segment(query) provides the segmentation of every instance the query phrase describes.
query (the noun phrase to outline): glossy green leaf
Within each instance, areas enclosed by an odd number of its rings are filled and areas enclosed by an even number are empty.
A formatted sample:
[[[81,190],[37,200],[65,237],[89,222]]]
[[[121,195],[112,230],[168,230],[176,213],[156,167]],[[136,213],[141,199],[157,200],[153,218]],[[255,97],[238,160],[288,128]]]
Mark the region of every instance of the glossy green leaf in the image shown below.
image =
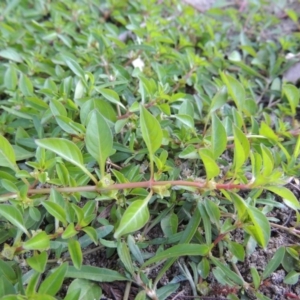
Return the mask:
[[[70,285],[69,284],[67,295],[64,299],[65,300],[72,300],[77,299],[75,300],[95,299],[100,299],[102,295],[102,291],[100,287],[95,283],[85,279],[74,279]],[[72,297],[68,297],[76,290],[79,290],[79,294],[76,298]]]
[[[278,195],[283,198],[283,201],[286,205],[295,210],[299,210],[300,208],[300,204],[299,202],[291,190],[287,189],[286,187],[274,186],[268,186],[264,188]]]
[[[141,106],[140,113],[140,123],[142,135],[148,149],[150,156],[151,156],[160,148],[162,143],[163,135],[160,125],[156,118],[145,108]]]
[[[211,152],[207,149],[200,149],[199,152],[199,154],[204,165],[206,173],[206,180],[210,180],[218,175],[219,175],[220,171],[219,167],[216,162],[212,157],[212,156]]]
[[[22,57],[15,49],[11,48],[7,48],[0,51],[0,57],[4,58],[5,59],[9,60],[19,63],[23,62],[22,61]],[[18,2],[21,0],[17,1]]]
[[[212,116],[212,127],[211,144],[211,148],[212,154],[214,159],[216,159],[226,150],[227,142],[227,138],[226,131],[222,123],[215,113]]]
[[[247,211],[250,218],[253,224],[253,226],[251,225],[247,225],[243,228],[247,231],[252,235],[259,245],[265,248],[268,244],[270,237],[271,230],[269,222],[265,215],[258,209],[255,207],[248,205],[248,207]]]
[[[108,100],[110,102],[119,105],[125,109],[125,107],[121,102],[119,96],[114,90],[103,88],[96,88],[98,92],[100,92],[104,98]]]
[[[42,204],[46,209],[48,212],[50,214],[58,220],[65,226],[67,226],[66,213],[66,212],[63,207],[62,207],[58,204],[54,202],[49,201],[46,201],[42,202]]]
[[[81,248],[80,244],[77,240],[71,239],[68,242],[68,250],[73,263],[75,268],[79,270],[80,269],[82,265],[83,257]]]
[[[84,164],[82,154],[79,148],[72,142],[68,140],[60,138],[47,138],[45,139],[35,140],[35,143],[39,146],[55,153],[60,156],[64,159],[79,167],[81,169],[92,178],[93,181],[97,182],[97,181],[90,173],[85,167]]]
[[[192,130],[193,131],[195,131],[194,124],[194,119],[189,115],[181,114],[174,115],[176,116],[174,117],[178,120],[188,128]]]
[[[207,255],[210,250],[210,247],[204,244],[203,245],[197,244],[179,244],[165,250],[156,254],[156,255],[145,262],[140,268],[144,268],[156,262],[171,258],[177,258],[183,256],[203,256]]]
[[[136,200],[132,203],[129,206],[124,213],[122,217],[119,225],[116,231],[115,232],[114,236],[116,239],[125,234],[136,231],[142,228],[148,221],[150,216],[149,214],[148,203],[151,197],[151,193],[149,198],[149,196],[147,197],[143,200]]]
[[[15,154],[13,148],[6,138],[1,135],[0,136],[0,166],[10,168],[14,170],[16,169],[16,159]]]
[[[96,160],[100,166],[101,176],[104,176],[105,172],[105,164],[108,157],[114,153],[113,144],[113,138],[112,133],[106,121],[103,117],[97,110],[93,110],[90,115],[86,131],[86,146],[88,151]]]
[[[73,73],[82,79],[86,78],[85,77],[85,75],[84,71],[78,63],[74,60],[68,57],[68,58],[65,59],[65,61],[68,66],[72,71]]]
[[[47,252],[44,251],[39,254],[36,254],[36,253],[31,257],[27,258],[26,261],[30,267],[39,273],[43,273],[45,270],[48,257]]]
[[[115,271],[109,269],[90,266],[85,266],[83,265],[80,270],[76,269],[75,267],[69,266],[65,277],[72,278],[77,278],[91,280],[99,282],[105,282],[124,281],[128,281],[128,278]]]
[[[29,235],[29,233],[26,228],[24,222],[23,217],[20,211],[16,207],[9,205],[5,204],[1,204],[0,207],[0,215],[1,215],[11,223],[26,234],[28,237]]]
[[[57,268],[49,275],[46,278],[41,284],[38,291],[41,294],[47,294],[51,296],[55,296],[60,289],[66,276],[68,268],[68,263],[64,263]]]
[[[50,237],[45,233],[47,232],[41,231],[43,232],[39,232],[36,234],[31,238],[25,242],[24,242],[22,247],[26,250],[37,250],[41,251],[49,249],[50,245]]]

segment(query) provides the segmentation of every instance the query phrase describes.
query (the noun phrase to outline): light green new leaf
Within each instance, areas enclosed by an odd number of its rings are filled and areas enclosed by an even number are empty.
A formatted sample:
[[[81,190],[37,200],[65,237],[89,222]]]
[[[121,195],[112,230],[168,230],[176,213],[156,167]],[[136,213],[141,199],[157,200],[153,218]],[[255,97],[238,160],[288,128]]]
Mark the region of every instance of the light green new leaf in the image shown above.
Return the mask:
[[[73,263],[75,268],[79,270],[80,269],[82,265],[83,257],[80,244],[77,240],[70,239],[68,242],[68,250]]]
[[[285,253],[285,248],[283,247],[279,247],[281,248],[277,249],[274,255],[265,268],[263,273],[261,277],[262,279],[263,280],[267,278],[270,274],[276,270],[281,263],[284,257]]]
[[[211,148],[214,160],[215,159],[216,159],[223,153],[226,148],[227,144],[227,138],[226,131],[222,123],[215,113],[212,116],[212,127],[211,144]]]
[[[150,195],[143,200],[136,200],[132,203],[129,206],[124,213],[121,219],[119,226],[116,231],[114,235],[116,239],[128,233],[136,231],[142,228],[148,221],[150,216],[149,214],[148,203],[151,197]]]
[[[64,299],[65,300],[72,300],[77,299],[75,300],[95,299],[100,299],[102,294],[101,288],[95,283],[85,279],[76,279],[72,281],[72,282],[69,286],[68,290],[67,295]],[[78,291],[79,289],[79,293],[77,297],[72,296],[74,292]]]
[[[194,124],[194,120],[190,115],[182,114],[177,114],[179,115],[175,115],[175,118],[181,122],[183,124],[194,132],[195,130]]]
[[[207,255],[210,250],[210,247],[204,244],[203,245],[197,244],[180,244],[172,247],[168,249],[158,253],[147,261],[141,266],[142,269],[146,267],[151,264],[155,263],[159,261],[171,258],[177,258],[183,256],[203,256]]]
[[[46,208],[47,212],[60,221],[65,226],[67,226],[66,213],[66,212],[63,207],[62,207],[58,204],[54,202],[49,201],[45,201],[41,204]]]
[[[35,270],[39,273],[43,273],[45,270],[48,257],[47,252],[44,251],[39,254],[35,254],[31,257],[27,258],[26,261],[31,268]]]
[[[96,88],[96,90],[100,92],[104,98],[108,100],[110,102],[119,105],[125,109],[125,107],[121,102],[119,96],[114,90],[103,88]]]
[[[10,168],[14,170],[16,169],[16,159],[15,154],[13,148],[6,138],[1,135],[0,136],[0,166]]]
[[[28,240],[29,241],[24,242],[22,247],[27,250],[37,250],[41,251],[49,249],[50,245],[50,237],[46,234],[47,233],[43,231],[38,233]]]
[[[53,296],[55,296],[58,291],[60,290],[68,269],[68,263],[64,263],[56,269],[49,275],[47,277],[41,284],[38,290],[39,294],[47,294]]]
[[[286,188],[281,186],[282,187],[274,186],[269,186],[264,188],[278,195],[283,198],[283,201],[286,205],[295,210],[299,210],[300,209],[300,205],[299,202],[293,193],[293,192]]]
[[[282,88],[282,92],[286,97],[290,105],[291,109],[292,115],[295,115],[296,113],[296,109],[299,103],[300,94],[298,88],[295,86],[291,84],[284,84]]]
[[[79,167],[81,169],[96,183],[97,183],[97,181],[95,177],[85,168],[81,151],[80,150],[73,142],[65,139],[59,138],[47,138],[45,139],[35,140],[35,143],[39,146],[46,149],[51,151],[62,157],[64,159]]]
[[[72,278],[77,278],[91,280],[99,282],[105,282],[124,281],[128,281],[128,278],[115,271],[109,269],[83,265],[79,271],[75,267],[69,266],[65,277]]]
[[[152,156],[160,147],[162,143],[163,137],[163,133],[159,123],[157,119],[146,109],[142,106],[141,105],[140,114],[140,123],[142,135],[148,149],[150,156]]]
[[[5,204],[1,204],[0,207],[0,215],[1,215],[11,223],[26,234],[27,236],[31,236],[30,235],[25,226],[22,214],[21,213],[16,207],[9,205]]]
[[[85,141],[86,139],[86,146],[89,153],[95,158],[98,163],[100,167],[101,174],[102,178],[105,174],[105,166],[107,158],[114,153],[113,144],[113,136],[111,131],[106,121],[102,115],[97,110],[93,110],[90,114],[90,116],[87,127]]]
[[[266,217],[260,210],[255,207],[248,205],[248,207],[247,211],[250,218],[254,226],[249,225],[245,226],[245,230],[247,230],[254,238],[258,243],[258,244],[264,248],[266,247],[269,241],[270,237],[271,230],[270,225],[267,218]]]
[[[9,60],[19,63],[23,62],[22,61],[22,57],[15,49],[11,48],[7,48],[0,51],[0,57],[4,58],[5,59]],[[11,3],[14,1],[10,2]]]
[[[220,170],[216,162],[211,156],[211,154],[209,150],[207,149],[200,149],[199,152],[199,154],[204,165],[206,173],[206,180],[209,180],[216,176],[220,173]]]

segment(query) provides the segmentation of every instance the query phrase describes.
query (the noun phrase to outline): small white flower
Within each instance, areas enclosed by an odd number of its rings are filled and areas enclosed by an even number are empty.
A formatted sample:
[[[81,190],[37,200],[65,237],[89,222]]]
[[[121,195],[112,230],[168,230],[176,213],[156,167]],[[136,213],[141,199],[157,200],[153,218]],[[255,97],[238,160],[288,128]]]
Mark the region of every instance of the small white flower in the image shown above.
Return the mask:
[[[143,61],[140,57],[140,55],[138,58],[132,61],[132,64],[134,68],[139,68],[141,72],[142,72],[145,65]]]

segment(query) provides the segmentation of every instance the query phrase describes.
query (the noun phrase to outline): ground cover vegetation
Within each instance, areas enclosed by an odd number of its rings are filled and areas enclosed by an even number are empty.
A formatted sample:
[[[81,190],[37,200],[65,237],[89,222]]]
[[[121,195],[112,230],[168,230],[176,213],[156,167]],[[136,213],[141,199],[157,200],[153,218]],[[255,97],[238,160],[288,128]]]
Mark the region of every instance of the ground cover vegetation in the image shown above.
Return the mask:
[[[201,299],[298,299],[300,216],[299,211],[300,131],[298,118],[299,94],[297,82],[286,82],[283,75],[297,59],[299,47],[298,18],[297,12],[274,2],[271,10],[268,1],[248,1],[246,7],[224,2],[203,13],[179,1],[115,1],[77,0],[55,1],[14,0],[0,2],[0,234],[0,299],[98,299],[108,297],[116,299],[185,299],[192,296]],[[283,19],[295,25],[296,31],[284,32],[281,26]],[[273,285],[282,287],[280,296],[272,294],[268,288]],[[257,253],[266,253],[259,265]],[[275,285],[274,273],[283,275]]]

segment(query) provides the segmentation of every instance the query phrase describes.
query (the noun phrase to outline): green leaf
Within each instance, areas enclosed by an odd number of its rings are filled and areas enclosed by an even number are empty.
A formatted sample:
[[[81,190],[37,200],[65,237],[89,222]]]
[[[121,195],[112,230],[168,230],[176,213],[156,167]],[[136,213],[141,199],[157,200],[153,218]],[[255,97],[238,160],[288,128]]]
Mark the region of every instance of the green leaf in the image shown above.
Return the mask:
[[[142,135],[148,149],[150,156],[153,156],[156,151],[161,147],[163,136],[162,130],[159,123],[155,117],[146,109],[142,106],[141,105],[140,114],[140,123]]]
[[[211,156],[212,156],[211,152],[207,149],[200,149],[199,152],[199,154],[204,165],[206,173],[206,179],[207,181],[220,174],[220,170],[216,162]]]
[[[99,282],[105,282],[124,281],[128,281],[128,278],[115,271],[109,269],[90,266],[85,266],[83,265],[79,271],[75,267],[69,266],[65,277],[72,278],[77,278],[91,280]]]
[[[141,251],[139,247],[138,247],[134,238],[132,235],[128,235],[127,239],[127,243],[131,253],[132,253],[133,257],[137,260],[139,264],[143,264],[144,263],[144,259]]]
[[[250,269],[253,281],[254,287],[257,290],[259,288],[261,281],[261,279],[257,270],[255,267],[251,267]]]
[[[125,109],[126,109],[124,105],[121,102],[119,96],[114,90],[103,88],[96,88],[96,90],[102,94],[102,96],[110,102],[115,104],[119,105]]]
[[[214,159],[216,159],[226,150],[227,144],[227,138],[226,131],[222,123],[215,113],[212,116],[212,129],[211,144],[211,148],[212,154]]]
[[[97,183],[97,181],[95,177],[85,168],[81,151],[80,150],[74,143],[68,140],[60,138],[47,138],[45,139],[35,140],[35,143],[39,146],[46,149],[51,151],[62,157],[64,159],[79,167],[81,169],[88,175],[89,175],[94,182]]]
[[[62,239],[67,239],[71,238],[76,235],[77,235],[78,232],[75,228],[74,223],[69,223],[68,225],[61,236]]]
[[[230,251],[238,260],[243,261],[244,261],[245,257],[245,253],[244,246],[239,243],[233,242],[232,241],[228,241],[228,248]]]
[[[22,56],[15,50],[11,48],[6,48],[8,49],[1,50],[0,53],[0,57],[1,57],[5,59],[9,60],[19,63],[23,62],[22,61]],[[17,1],[19,2],[21,0]]]
[[[19,81],[19,87],[24,96],[32,96],[33,94],[33,86],[30,80],[26,75],[22,74],[21,75]]]
[[[118,241],[117,251],[120,259],[124,265],[127,271],[132,275],[134,274],[134,269],[132,260],[130,254],[129,250],[126,243],[124,242]]]
[[[43,273],[45,271],[46,265],[48,258],[48,256],[46,252],[45,251],[38,254],[35,253],[32,257],[27,258],[26,261],[30,267],[39,273]]]
[[[16,69],[11,65],[10,64],[6,71],[4,77],[4,81],[5,87],[9,90],[15,90],[18,83],[18,78]]]
[[[106,121],[103,117],[97,110],[93,110],[90,115],[86,131],[86,146],[89,153],[95,158],[98,163],[100,167],[101,174],[102,178],[105,174],[105,166],[107,158],[114,153],[113,144],[113,136],[111,131]]]
[[[68,57],[69,58],[65,58],[65,61],[68,66],[72,71],[73,73],[82,79],[85,80],[85,74],[83,70],[79,64],[74,60]]]
[[[285,254],[285,248],[283,247],[279,247],[281,248],[277,249],[274,255],[265,268],[263,273],[261,277],[263,281],[265,279],[269,276],[270,274],[276,270],[281,263]]]
[[[167,299],[167,297],[176,292],[180,285],[179,283],[175,284],[168,284],[160,288],[156,291],[156,296],[157,294],[158,299]]]
[[[203,245],[197,244],[179,244],[165,250],[156,254],[156,255],[144,263],[141,267],[142,269],[156,262],[171,258],[177,258],[183,256],[203,256],[207,255],[210,250],[210,247],[204,244]]]
[[[183,124],[194,132],[195,131],[194,120],[190,115],[181,114],[177,114],[176,116],[175,114],[175,118],[181,122]]]
[[[72,300],[76,299],[77,300],[96,299],[100,299],[102,295],[102,291],[100,287],[97,284],[85,279],[74,279],[70,285],[69,284],[67,295],[64,299],[65,300]],[[76,298],[74,297],[69,297],[74,291],[78,291],[79,289],[79,294]]]
[[[132,203],[129,206],[124,213],[122,217],[119,225],[116,231],[115,232],[114,236],[116,239],[125,234],[136,231],[142,228],[148,221],[150,216],[149,214],[148,203],[152,195],[151,193],[143,200],[136,200]]]
[[[176,233],[177,232],[178,222],[178,217],[176,214],[172,213],[164,217],[161,221],[161,227],[163,232],[166,237],[170,237]]]
[[[253,223],[254,226],[250,225],[247,225],[243,228],[247,231],[252,235],[259,245],[265,248],[269,242],[270,236],[271,231],[269,222],[265,215],[258,209],[255,207],[248,205],[248,207],[247,211],[250,218]]]
[[[203,257],[201,261],[198,265],[197,267],[198,273],[201,278],[206,279],[208,277],[210,270],[210,265],[209,260],[205,257]]]
[[[17,275],[14,270],[9,263],[10,262],[3,261],[1,258],[0,260],[0,276],[5,276],[9,281],[15,283],[17,279]]]
[[[268,186],[264,188],[278,195],[283,198],[283,201],[286,205],[295,210],[299,210],[300,209],[300,205],[299,202],[293,193],[293,192],[286,188],[281,186]]]
[[[41,251],[49,249],[50,245],[50,237],[45,233],[47,232],[41,231],[43,232],[39,232],[27,241],[23,243],[22,247],[26,250],[37,250]]]
[[[220,74],[223,81],[227,87],[228,93],[230,96],[234,101],[236,105],[239,110],[243,110],[246,98],[244,87],[242,85],[239,81],[230,75],[229,75],[222,72]]]
[[[29,233],[26,228],[24,222],[23,217],[21,213],[16,207],[9,205],[5,204],[1,204],[0,207],[0,215],[1,215],[11,223],[26,234],[28,236],[30,236]]]
[[[300,273],[295,271],[296,270],[293,270],[287,274],[284,280],[284,283],[287,284],[293,285],[298,283],[299,281],[299,277]]]
[[[12,168],[10,169],[16,170],[16,159],[15,154],[13,148],[6,138],[1,135],[0,136],[0,166],[5,167]]]
[[[295,115],[296,113],[296,109],[299,104],[300,93],[297,87],[291,84],[284,84],[282,88],[282,92],[286,97],[290,105],[291,109],[292,115]]]
[[[70,239],[68,242],[68,250],[73,263],[75,268],[79,270],[80,269],[82,265],[83,257],[80,244],[77,240]]]
[[[236,273],[231,270],[230,270],[229,266],[222,263],[217,259],[213,257],[211,257],[211,260],[213,264],[214,264],[221,269],[228,278],[234,282],[239,285],[243,285],[243,279],[236,274]]]
[[[4,275],[0,276],[0,294],[1,300],[6,298],[7,299],[9,300],[9,298],[3,297],[10,294],[14,294],[16,293],[15,289],[13,285]],[[19,300],[16,298],[14,298],[14,300]],[[11,297],[10,299],[12,299]]]
[[[42,202],[42,204],[46,209],[48,212],[50,214],[58,220],[65,226],[67,226],[66,213],[66,212],[63,207],[62,207],[58,204],[54,202],[49,201],[46,201]]]
[[[39,294],[47,294],[53,296],[55,296],[60,289],[65,278],[67,273],[68,268],[68,264],[67,263],[63,263],[62,265],[57,268],[49,275],[46,278],[41,284],[38,290]]]

